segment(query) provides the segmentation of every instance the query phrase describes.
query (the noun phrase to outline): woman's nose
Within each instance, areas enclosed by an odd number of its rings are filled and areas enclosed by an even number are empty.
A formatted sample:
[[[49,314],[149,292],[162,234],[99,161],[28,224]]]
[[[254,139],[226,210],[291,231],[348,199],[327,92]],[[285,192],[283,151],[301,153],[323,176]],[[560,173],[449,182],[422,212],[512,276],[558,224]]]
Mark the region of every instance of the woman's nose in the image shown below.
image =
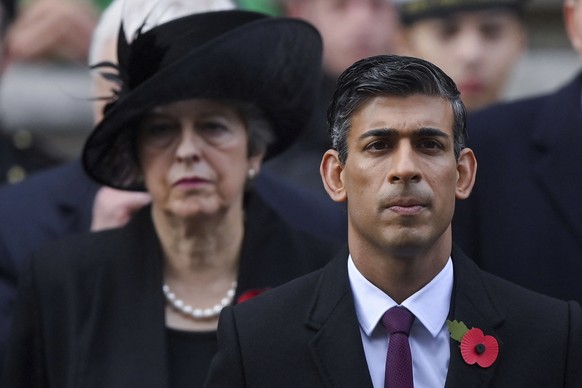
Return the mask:
[[[188,162],[196,160],[200,157],[201,142],[202,140],[196,135],[194,131],[187,128],[182,128],[181,134],[178,145],[176,151],[176,159],[181,162]]]

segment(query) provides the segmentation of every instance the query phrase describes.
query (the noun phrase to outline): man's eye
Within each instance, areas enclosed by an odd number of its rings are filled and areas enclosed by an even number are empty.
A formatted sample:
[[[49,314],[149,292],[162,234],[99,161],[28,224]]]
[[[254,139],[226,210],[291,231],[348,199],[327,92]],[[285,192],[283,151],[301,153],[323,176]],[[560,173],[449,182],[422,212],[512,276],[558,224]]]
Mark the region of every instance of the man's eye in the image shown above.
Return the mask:
[[[492,41],[496,41],[500,39],[503,35],[503,26],[496,24],[489,24],[481,27],[481,33],[486,40]]]
[[[389,148],[389,144],[387,142],[383,141],[375,141],[371,143],[366,147],[369,150],[373,151],[377,151],[384,150]]]
[[[443,147],[443,145],[439,142],[435,140],[429,140],[431,139],[427,140],[423,140],[420,144],[420,147],[427,149],[442,149]]]
[[[453,38],[459,34],[460,28],[457,24],[448,22],[444,22],[440,27],[438,31],[438,36],[443,40],[448,40]]]

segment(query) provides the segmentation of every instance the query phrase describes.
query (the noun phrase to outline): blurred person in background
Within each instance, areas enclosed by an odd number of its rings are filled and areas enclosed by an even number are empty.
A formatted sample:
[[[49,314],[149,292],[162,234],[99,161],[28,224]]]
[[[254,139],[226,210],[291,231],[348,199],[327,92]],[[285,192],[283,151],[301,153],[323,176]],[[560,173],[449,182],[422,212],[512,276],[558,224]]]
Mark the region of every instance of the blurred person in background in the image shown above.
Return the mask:
[[[335,84],[336,79],[343,71],[357,60],[374,55],[401,50],[401,33],[397,10],[392,1],[388,0],[278,0],[281,5],[284,15],[306,20],[315,26],[321,34],[324,42],[323,66],[327,75],[333,78]]]
[[[479,157],[479,171],[471,198],[459,204],[454,221],[454,229],[457,243],[486,270],[526,287],[558,298],[582,301],[582,212],[582,180],[579,175],[582,161],[582,73],[579,72],[573,79],[554,92],[497,105],[469,115],[468,123],[471,133],[469,143]],[[563,4],[565,28],[572,45],[582,59],[582,0],[566,0]]]
[[[0,185],[7,183],[16,183],[22,181],[32,172],[61,163],[63,160],[57,153],[50,150],[42,141],[26,130],[6,131],[0,130]],[[15,0],[1,0],[0,5],[0,73],[4,72],[10,61],[9,54],[9,42],[6,37],[7,31],[15,16]]]
[[[97,23],[101,10],[100,5],[96,1],[76,0],[36,0],[24,1],[20,0],[17,9],[17,16],[14,23],[9,30],[6,43],[7,49],[13,61],[42,61],[63,60],[78,63],[86,63],[88,56],[92,33]],[[104,4],[110,2],[106,0]]]
[[[470,112],[498,101],[502,98],[511,75],[527,46],[527,33],[523,17],[526,0],[399,0],[399,8],[409,54],[429,61],[436,64],[452,77],[461,92],[462,100]]]
[[[328,202],[343,214],[343,204],[332,203],[324,190],[319,170],[321,158],[330,145],[325,116],[338,76],[356,60],[370,56],[389,53],[397,53],[402,51],[402,35],[397,10],[392,0],[274,0],[280,7],[282,14],[306,20],[315,26],[321,34],[324,42],[323,64],[324,76],[321,86],[321,95],[309,126],[311,130],[305,132],[298,142],[279,158],[266,164],[265,171],[272,172],[283,178],[315,192],[324,202]],[[343,218],[339,225],[345,226]],[[341,237],[345,239],[345,231]]]
[[[100,183],[125,190],[145,190],[153,196],[151,205],[141,209],[124,228],[74,236],[38,250],[23,273],[5,371],[5,384],[12,387],[75,386],[200,386],[215,348],[217,318],[222,308],[321,266],[334,254],[335,245],[318,241],[290,227],[252,191],[252,182],[260,171],[262,160],[276,156],[299,135],[313,106],[321,69],[321,40],[315,28],[300,20],[274,19],[261,14],[234,10],[198,14],[167,20],[162,2],[155,3],[159,13],[126,13],[142,21],[134,28],[123,22],[129,34],[120,34],[118,48],[120,87],[84,147],[83,160],[86,171]],[[205,2],[203,6],[213,4],[220,9],[225,3]],[[100,63],[106,71],[112,63]]]

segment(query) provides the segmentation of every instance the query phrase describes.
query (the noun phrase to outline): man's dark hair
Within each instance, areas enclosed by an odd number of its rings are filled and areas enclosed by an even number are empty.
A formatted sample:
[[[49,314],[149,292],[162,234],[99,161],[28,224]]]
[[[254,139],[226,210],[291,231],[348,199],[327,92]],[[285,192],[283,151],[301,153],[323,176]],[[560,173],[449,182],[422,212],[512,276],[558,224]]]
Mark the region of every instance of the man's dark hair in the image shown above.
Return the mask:
[[[380,96],[388,96],[405,97],[418,94],[443,98],[451,103],[454,115],[453,129],[454,141],[454,154],[457,159],[465,146],[467,138],[466,123],[466,109],[460,98],[460,93],[452,79],[436,66],[429,62],[418,58],[392,55],[380,55],[360,60],[344,71],[338,80],[337,86],[328,110],[328,123],[332,144],[332,148],[338,151],[340,163],[345,163],[348,156],[347,144],[346,140],[351,126],[351,119],[355,111],[367,101],[372,98]]]

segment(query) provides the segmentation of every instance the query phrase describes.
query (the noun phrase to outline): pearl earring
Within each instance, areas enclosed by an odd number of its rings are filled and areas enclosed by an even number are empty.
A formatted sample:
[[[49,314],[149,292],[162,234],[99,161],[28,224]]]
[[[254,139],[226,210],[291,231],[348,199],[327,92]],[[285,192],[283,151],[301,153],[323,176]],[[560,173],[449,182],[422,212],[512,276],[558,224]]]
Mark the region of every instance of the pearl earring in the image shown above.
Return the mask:
[[[255,177],[256,173],[255,169],[254,168],[250,168],[248,171],[248,175],[247,173],[248,179],[252,180]]]

